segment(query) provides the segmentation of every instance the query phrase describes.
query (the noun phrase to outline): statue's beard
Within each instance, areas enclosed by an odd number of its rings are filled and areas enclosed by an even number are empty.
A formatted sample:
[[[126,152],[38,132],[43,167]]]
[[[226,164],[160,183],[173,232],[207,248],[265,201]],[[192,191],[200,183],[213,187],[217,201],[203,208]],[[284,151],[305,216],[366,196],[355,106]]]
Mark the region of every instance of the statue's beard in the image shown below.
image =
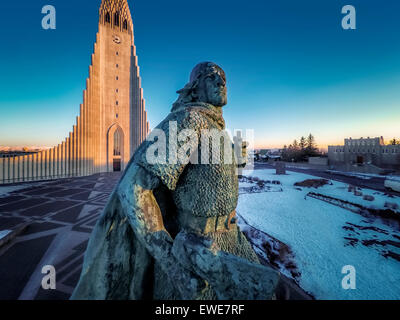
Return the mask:
[[[214,93],[214,94],[209,97],[209,103],[215,106],[221,107],[227,104],[227,97],[226,90],[221,90]]]

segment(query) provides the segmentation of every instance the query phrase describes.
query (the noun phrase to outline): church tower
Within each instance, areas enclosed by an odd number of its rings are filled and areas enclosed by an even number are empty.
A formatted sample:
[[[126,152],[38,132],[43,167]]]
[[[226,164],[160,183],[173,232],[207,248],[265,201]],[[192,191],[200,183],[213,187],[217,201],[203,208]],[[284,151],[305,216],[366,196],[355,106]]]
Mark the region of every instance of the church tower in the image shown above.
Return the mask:
[[[76,119],[76,123],[66,139],[58,145],[49,149],[33,154],[18,156],[0,157],[0,184],[28,181],[54,179],[65,177],[90,175],[95,173],[119,171],[123,171],[135,150],[147,136],[149,128],[139,73],[139,69],[134,40],[132,19],[128,5],[127,0],[102,0],[99,12],[99,25],[89,70],[89,76],[86,82],[86,88],[83,93],[83,102],[80,106],[80,114]]]
[[[95,113],[99,115],[97,121],[99,140],[97,152],[99,156],[96,160],[95,167],[104,172],[123,170],[135,150],[146,137],[149,129],[141,85],[138,62],[134,40],[132,19],[127,0],[102,0],[99,12],[99,29],[92,59],[89,82],[93,79],[93,93],[98,109]]]

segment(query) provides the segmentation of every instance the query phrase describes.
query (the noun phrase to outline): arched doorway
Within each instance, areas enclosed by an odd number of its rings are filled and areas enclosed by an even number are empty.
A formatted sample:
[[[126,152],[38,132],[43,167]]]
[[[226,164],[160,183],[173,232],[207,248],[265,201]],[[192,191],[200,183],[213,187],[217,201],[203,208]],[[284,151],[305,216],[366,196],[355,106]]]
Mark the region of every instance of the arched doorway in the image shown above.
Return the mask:
[[[108,168],[107,172],[118,172],[124,170],[124,161],[123,163],[124,156],[124,134],[122,128],[117,124],[113,124],[109,129],[107,135],[108,146],[107,151],[108,159],[107,164]]]
[[[117,172],[121,171],[121,157],[123,145],[122,144],[122,132],[120,128],[119,128],[114,132],[114,136],[113,157],[113,172]]]

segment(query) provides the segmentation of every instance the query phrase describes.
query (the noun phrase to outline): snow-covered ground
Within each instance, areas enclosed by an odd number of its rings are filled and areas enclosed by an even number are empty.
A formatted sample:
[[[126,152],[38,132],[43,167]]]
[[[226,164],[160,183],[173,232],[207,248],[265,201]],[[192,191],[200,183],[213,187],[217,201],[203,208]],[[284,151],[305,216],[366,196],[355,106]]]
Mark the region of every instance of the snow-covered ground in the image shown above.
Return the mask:
[[[345,176],[352,177],[356,177],[356,178],[368,180],[372,178],[382,178],[386,177],[378,174],[367,173],[351,172],[347,172],[331,170],[327,170],[327,172],[328,172]]]
[[[376,219],[371,219],[321,200],[305,196],[310,192],[322,194],[359,204],[369,208],[383,209],[386,202],[400,204],[400,198],[394,198],[372,190],[362,189],[363,195],[372,195],[376,200],[368,201],[348,191],[348,185],[340,182],[332,181],[332,184],[317,188],[295,187],[293,183],[319,178],[310,175],[288,171],[286,175],[276,175],[274,170],[267,169],[250,172],[248,176],[270,181],[278,179],[281,183],[282,192],[240,193],[237,212],[253,227],[262,231],[291,247],[300,276],[296,279],[301,287],[318,299],[400,299],[400,262],[386,253],[390,252],[399,258],[400,252],[400,233],[397,224],[390,225]],[[342,289],[342,268],[347,265],[355,266],[356,273],[356,289]],[[250,182],[246,179],[244,187],[248,188]]]

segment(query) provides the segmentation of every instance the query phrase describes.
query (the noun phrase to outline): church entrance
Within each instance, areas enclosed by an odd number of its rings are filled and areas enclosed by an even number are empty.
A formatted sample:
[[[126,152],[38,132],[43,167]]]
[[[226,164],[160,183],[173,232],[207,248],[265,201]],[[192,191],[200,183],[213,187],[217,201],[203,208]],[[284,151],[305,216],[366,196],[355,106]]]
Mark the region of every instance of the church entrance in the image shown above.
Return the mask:
[[[357,164],[363,164],[364,162],[364,158],[361,156],[357,156]]]
[[[124,134],[121,128],[116,124],[111,126],[108,133],[108,172],[119,172],[124,170]]]
[[[121,170],[121,159],[113,159],[113,172],[120,172]]]

